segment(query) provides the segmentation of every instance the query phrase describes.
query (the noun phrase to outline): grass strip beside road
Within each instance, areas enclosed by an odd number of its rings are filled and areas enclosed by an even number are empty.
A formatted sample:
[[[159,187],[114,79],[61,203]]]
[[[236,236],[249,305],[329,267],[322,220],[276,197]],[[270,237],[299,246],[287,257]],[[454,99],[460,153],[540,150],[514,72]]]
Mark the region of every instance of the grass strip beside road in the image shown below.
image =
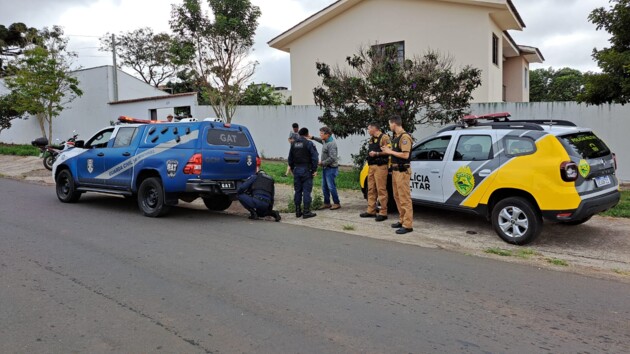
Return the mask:
[[[621,193],[621,200],[617,206],[601,214],[606,216],[617,217],[630,218],[630,190],[623,190]]]
[[[273,177],[276,183],[289,185],[293,185],[293,176],[291,175],[285,177],[284,174],[286,171],[287,163],[282,161],[276,161],[264,160],[261,165],[261,168],[268,174]],[[338,175],[336,179],[337,187],[339,189],[360,190],[359,179],[359,173],[356,169],[349,167],[340,167]],[[321,166],[318,170],[318,174],[314,179],[314,187],[318,187],[321,188],[322,170]]]
[[[40,150],[35,147],[30,145],[26,145],[8,144],[0,143],[0,155],[24,156],[39,156]]]

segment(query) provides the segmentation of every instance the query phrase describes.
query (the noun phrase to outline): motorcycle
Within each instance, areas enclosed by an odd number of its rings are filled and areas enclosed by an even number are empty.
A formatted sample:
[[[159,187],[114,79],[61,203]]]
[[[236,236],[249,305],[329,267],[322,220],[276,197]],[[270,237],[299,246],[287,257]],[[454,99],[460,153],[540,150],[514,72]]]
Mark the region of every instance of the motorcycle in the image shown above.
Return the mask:
[[[45,168],[52,171],[53,165],[58,155],[63,151],[73,147],[78,136],[77,132],[73,130],[73,136],[65,141],[55,145],[49,145],[48,140],[44,137],[33,140],[31,144],[41,150],[40,158],[41,156],[43,159],[43,164]]]

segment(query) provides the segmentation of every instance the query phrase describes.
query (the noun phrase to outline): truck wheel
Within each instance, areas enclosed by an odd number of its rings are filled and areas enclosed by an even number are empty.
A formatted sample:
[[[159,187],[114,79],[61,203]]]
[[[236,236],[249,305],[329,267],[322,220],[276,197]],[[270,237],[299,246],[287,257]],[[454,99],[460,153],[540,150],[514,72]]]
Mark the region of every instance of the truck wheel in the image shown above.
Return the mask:
[[[163,187],[160,179],[155,177],[151,177],[144,180],[141,184],[138,190],[137,200],[139,207],[145,216],[152,217],[157,217],[165,214],[170,210],[170,206],[165,204],[165,197]]]
[[[52,171],[53,165],[55,161],[55,157],[52,154],[48,154],[44,156],[43,160],[43,164],[45,168],[51,171]]]
[[[231,206],[232,202],[228,196],[222,195],[210,197],[204,197],[202,198],[205,205],[209,210],[214,211],[223,211],[227,209]]]
[[[590,220],[593,216],[594,215],[591,215],[584,218],[577,220],[567,221],[565,222],[561,222],[561,224],[569,226],[574,226],[582,224]]]
[[[535,207],[526,199],[519,197],[510,197],[500,201],[492,208],[492,224],[497,234],[506,242],[518,245],[523,245],[532,241],[539,235],[542,230],[542,217]]]
[[[76,191],[76,187],[72,175],[70,171],[64,168],[58,175],[56,179],[56,193],[58,198],[61,202],[68,203],[73,203],[78,201],[81,195],[81,192]]]

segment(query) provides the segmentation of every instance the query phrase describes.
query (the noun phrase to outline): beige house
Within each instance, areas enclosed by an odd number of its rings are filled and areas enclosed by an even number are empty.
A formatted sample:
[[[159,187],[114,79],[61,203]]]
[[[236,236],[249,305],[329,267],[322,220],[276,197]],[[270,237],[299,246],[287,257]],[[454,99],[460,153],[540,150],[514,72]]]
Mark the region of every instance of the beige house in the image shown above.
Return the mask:
[[[529,63],[543,63],[544,58],[537,48],[517,45],[506,31],[511,30],[523,30],[525,25],[511,0],[338,0],[270,41],[269,46],[291,54],[292,99],[293,105],[309,105],[314,103],[312,90],[322,82],[316,75],[315,62],[319,62],[345,67],[345,58],[357,52],[359,48],[371,45],[397,45],[401,57],[410,58],[424,54],[429,48],[453,57],[456,66],[471,65],[482,70],[482,85],[474,93],[474,102],[529,102]]]

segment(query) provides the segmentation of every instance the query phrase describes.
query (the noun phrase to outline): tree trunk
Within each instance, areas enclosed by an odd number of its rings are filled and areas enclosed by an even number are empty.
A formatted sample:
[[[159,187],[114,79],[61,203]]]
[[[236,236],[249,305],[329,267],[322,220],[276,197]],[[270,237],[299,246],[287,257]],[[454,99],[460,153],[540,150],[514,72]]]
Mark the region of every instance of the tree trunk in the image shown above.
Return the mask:
[[[48,138],[47,134],[46,133],[44,122],[45,119],[43,114],[41,113],[35,114],[39,124],[42,137],[45,137],[49,139],[49,140],[50,143],[50,138]]]

